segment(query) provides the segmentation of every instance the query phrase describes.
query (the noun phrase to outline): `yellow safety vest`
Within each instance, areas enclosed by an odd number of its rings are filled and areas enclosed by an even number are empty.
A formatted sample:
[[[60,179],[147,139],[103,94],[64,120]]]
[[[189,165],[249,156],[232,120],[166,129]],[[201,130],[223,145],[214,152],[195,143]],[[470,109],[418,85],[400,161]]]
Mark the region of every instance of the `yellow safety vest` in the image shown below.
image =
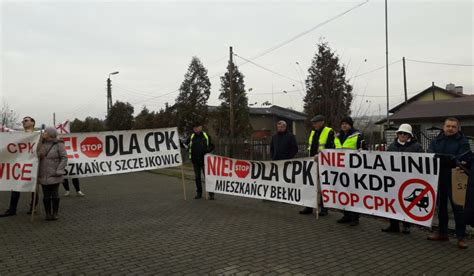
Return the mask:
[[[356,132],[347,137],[343,144],[341,144],[341,142],[338,136],[335,137],[335,141],[334,139],[336,149],[357,149],[357,143],[360,132]]]
[[[192,149],[193,139],[195,135],[195,133],[191,133],[193,134],[191,135],[188,149],[189,151],[189,158],[191,161],[192,153]],[[208,136],[206,132],[203,132],[203,135],[206,141],[207,146],[209,146],[209,140]]]
[[[330,131],[332,131],[333,130],[329,127],[324,127],[319,137],[319,145],[318,149],[320,150],[325,149],[326,144]],[[313,138],[316,132],[315,130],[312,130],[309,137],[308,144],[308,149],[307,147],[308,153],[311,149]]]

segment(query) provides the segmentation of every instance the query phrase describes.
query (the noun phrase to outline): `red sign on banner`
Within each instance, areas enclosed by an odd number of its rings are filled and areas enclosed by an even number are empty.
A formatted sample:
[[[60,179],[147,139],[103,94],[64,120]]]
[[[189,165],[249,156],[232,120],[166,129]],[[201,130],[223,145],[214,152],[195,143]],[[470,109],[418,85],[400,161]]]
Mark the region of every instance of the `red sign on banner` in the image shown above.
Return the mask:
[[[100,140],[96,137],[88,137],[82,141],[80,145],[81,151],[82,153],[88,157],[93,158],[97,157],[102,153],[103,149],[103,145],[101,140]]]
[[[417,221],[425,221],[431,219],[434,213],[436,204],[435,201],[436,201],[435,192],[430,184],[424,180],[420,179],[410,179],[403,183],[400,188],[398,196],[400,204],[404,212],[411,218]],[[416,210],[416,206],[422,214],[418,214],[413,210]]]
[[[250,171],[250,165],[248,162],[240,160],[237,160],[235,164],[235,168],[234,170],[238,177],[241,178],[246,178]]]
[[[67,157],[69,159],[75,158],[79,158],[79,154],[76,153],[78,149],[77,148],[77,137],[62,137],[61,139],[64,141],[65,145],[65,149],[68,153],[73,152],[75,153],[71,154],[68,154]]]

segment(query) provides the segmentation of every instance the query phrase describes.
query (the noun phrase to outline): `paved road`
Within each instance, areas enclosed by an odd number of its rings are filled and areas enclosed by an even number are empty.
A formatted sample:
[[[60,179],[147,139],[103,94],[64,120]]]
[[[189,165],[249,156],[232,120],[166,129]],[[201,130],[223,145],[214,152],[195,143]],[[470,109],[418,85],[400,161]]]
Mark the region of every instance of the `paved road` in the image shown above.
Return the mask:
[[[15,217],[0,219],[0,275],[35,274],[107,274],[122,275],[177,274],[278,275],[306,274],[363,275],[474,275],[474,240],[468,250],[459,250],[454,241],[438,243],[426,240],[427,231],[416,229],[409,235],[380,233],[380,228],[387,226],[385,221],[367,217],[361,218],[361,225],[357,227],[338,225],[335,221],[341,216],[334,211],[327,217],[316,220],[314,216],[302,216],[296,213],[300,207],[284,204],[219,195],[215,201],[193,200],[184,201],[180,179],[146,172],[138,173],[84,179],[81,184],[87,197],[71,197],[61,199],[60,221],[48,222],[38,219],[32,225],[25,214],[29,198],[26,194],[21,197],[19,214]],[[4,209],[7,204],[9,193],[1,192],[0,197],[0,208]],[[193,195],[193,183],[188,180],[188,197]]]

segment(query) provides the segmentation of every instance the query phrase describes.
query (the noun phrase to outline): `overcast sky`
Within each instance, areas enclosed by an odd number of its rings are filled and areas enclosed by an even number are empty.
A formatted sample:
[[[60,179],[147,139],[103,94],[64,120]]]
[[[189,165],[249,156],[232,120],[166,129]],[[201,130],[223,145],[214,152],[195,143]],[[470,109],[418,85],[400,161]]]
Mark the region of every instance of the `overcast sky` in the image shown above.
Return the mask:
[[[229,46],[233,46],[235,54],[248,59],[260,54],[356,6],[364,1],[144,1],[7,1],[1,0],[1,58],[0,101],[5,102],[21,116],[33,116],[38,122],[51,125],[54,111],[58,121],[90,116],[104,118],[106,113],[106,80],[109,72],[120,71],[111,77],[113,85],[113,100],[127,101],[135,105],[135,114],[145,105],[152,110],[159,110],[165,102],[174,103],[177,93],[193,55],[199,57],[206,68],[213,84],[209,105],[219,105],[220,76],[226,70],[229,54]],[[249,103],[260,105],[267,100],[276,105],[302,110],[303,84],[308,68],[317,49],[316,45],[322,36],[338,54],[346,67],[348,78],[368,72],[372,72],[352,79],[355,97],[353,115],[385,114],[386,107],[385,70],[370,71],[385,65],[384,1],[371,1],[253,61],[279,74],[275,74],[248,63],[238,67],[245,76],[246,89],[253,88],[249,93]],[[389,61],[393,62],[405,57],[410,60],[473,65],[473,1],[389,1]],[[443,88],[450,82],[463,87],[465,93],[474,94],[473,66],[452,66],[406,61],[408,93],[412,95],[430,86],[432,82]],[[390,107],[403,101],[403,86],[402,63],[398,62],[390,66]],[[242,64],[242,60],[235,56],[236,64]]]

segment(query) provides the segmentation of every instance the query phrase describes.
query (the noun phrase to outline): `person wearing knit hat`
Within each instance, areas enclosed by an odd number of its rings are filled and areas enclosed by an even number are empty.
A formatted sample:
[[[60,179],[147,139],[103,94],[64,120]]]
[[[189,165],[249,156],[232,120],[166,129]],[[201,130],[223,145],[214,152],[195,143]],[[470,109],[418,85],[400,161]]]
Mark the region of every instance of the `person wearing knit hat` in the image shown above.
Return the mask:
[[[353,119],[349,116],[342,118],[341,123],[341,124],[343,123],[347,123],[352,129],[353,127],[354,123]]]
[[[59,190],[59,186],[64,180],[64,176],[66,173],[65,169],[68,161],[64,143],[62,140],[58,140],[57,135],[57,131],[55,127],[46,127],[42,136],[43,141],[39,148],[39,157],[40,161],[38,171],[38,184],[41,185],[43,193],[43,201],[45,209],[46,220],[58,220],[59,201],[60,201],[58,192]]]
[[[360,149],[365,149],[365,144],[364,139],[361,133],[353,127],[354,123],[353,119],[348,116],[343,118],[342,118],[340,126],[341,128],[335,139],[335,144],[337,149],[351,149],[355,150]],[[357,226],[359,223],[359,214],[354,212],[348,211],[343,211],[343,217],[336,222],[341,223],[348,223],[352,226]]]

